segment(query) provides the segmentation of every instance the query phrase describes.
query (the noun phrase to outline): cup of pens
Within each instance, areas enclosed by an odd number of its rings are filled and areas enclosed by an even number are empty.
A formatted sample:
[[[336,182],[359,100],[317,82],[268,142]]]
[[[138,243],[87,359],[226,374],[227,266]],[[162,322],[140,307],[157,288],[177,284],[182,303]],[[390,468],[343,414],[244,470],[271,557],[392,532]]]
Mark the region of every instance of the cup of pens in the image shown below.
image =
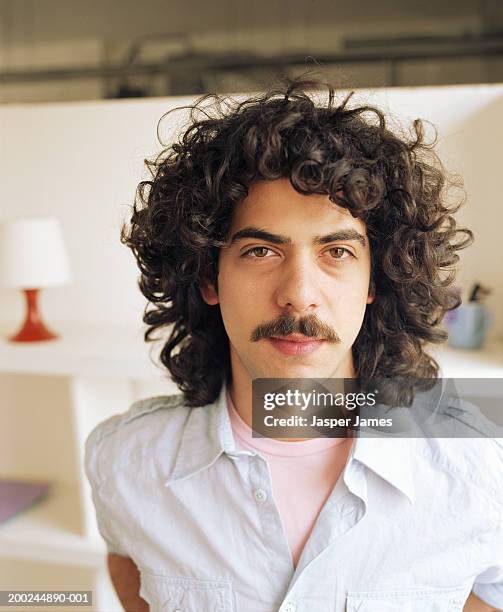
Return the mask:
[[[491,292],[477,283],[472,289],[470,293],[469,301],[452,310],[446,318],[446,325],[449,335],[448,341],[451,346],[459,348],[472,349],[476,349],[482,347],[491,324],[492,318],[491,314],[483,303],[484,298]]]

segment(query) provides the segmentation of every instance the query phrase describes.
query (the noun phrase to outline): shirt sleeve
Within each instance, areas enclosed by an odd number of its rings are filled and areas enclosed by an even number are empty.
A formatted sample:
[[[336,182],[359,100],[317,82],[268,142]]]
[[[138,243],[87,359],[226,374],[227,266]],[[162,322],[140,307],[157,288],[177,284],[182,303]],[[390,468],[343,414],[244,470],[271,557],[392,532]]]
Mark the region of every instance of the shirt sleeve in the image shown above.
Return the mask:
[[[109,515],[106,504],[100,495],[99,460],[98,443],[96,430],[94,430],[86,441],[84,465],[86,475],[91,487],[92,500],[94,505],[95,512],[98,530],[105,543],[108,554],[114,554],[126,557],[130,557],[127,551],[121,546],[116,537],[112,535],[114,531],[109,524]]]
[[[472,589],[473,593],[483,601],[499,610],[503,610],[503,582],[488,584],[477,582],[475,582]]]
[[[503,611],[503,507],[499,505],[499,523],[498,528],[492,542],[492,551],[491,555],[493,560],[492,564],[480,574],[475,579],[472,589],[473,593],[483,601],[497,609]],[[497,441],[502,449],[501,440]]]
[[[488,568],[477,577],[472,588],[473,593],[483,601],[499,610],[503,610],[503,521],[501,521],[501,528],[493,541],[494,547],[494,555],[495,563]]]

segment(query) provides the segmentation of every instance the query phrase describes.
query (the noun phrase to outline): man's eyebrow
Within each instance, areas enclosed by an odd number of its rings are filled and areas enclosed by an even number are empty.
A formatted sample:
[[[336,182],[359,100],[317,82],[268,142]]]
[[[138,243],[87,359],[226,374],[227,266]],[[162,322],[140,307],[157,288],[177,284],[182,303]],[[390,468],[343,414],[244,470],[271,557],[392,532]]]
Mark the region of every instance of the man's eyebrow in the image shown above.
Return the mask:
[[[327,244],[333,242],[345,240],[353,240],[359,242],[364,248],[366,245],[366,240],[364,236],[354,228],[349,228],[345,229],[342,229],[332,233],[325,235],[321,236],[315,236],[313,240],[313,244]]]
[[[292,242],[290,238],[278,234],[274,234],[265,230],[252,226],[244,228],[233,234],[230,241],[230,246],[239,240],[246,238],[254,238],[280,245],[286,245],[291,246]]]
[[[250,226],[242,229],[233,234],[230,241],[229,246],[242,239],[247,238],[253,238],[269,242],[274,244],[292,246],[292,241],[290,237],[278,234],[274,234],[265,230],[256,227]],[[324,235],[318,235],[313,238],[313,244],[317,245],[321,245],[344,240],[353,240],[358,241],[364,248],[366,245],[366,240],[364,236],[356,230],[352,228],[343,229]]]

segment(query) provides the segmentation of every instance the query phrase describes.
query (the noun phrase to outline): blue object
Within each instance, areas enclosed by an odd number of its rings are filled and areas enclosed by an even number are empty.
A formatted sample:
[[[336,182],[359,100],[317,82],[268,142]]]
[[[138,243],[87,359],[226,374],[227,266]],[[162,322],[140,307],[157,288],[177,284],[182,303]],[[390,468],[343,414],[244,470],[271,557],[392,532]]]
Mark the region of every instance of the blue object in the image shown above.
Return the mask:
[[[479,303],[473,301],[462,305],[450,312],[450,316],[446,320],[446,326],[449,333],[449,337],[448,341],[451,346],[460,348],[473,349],[480,348],[484,342],[489,328],[492,322],[492,316],[485,306]]]

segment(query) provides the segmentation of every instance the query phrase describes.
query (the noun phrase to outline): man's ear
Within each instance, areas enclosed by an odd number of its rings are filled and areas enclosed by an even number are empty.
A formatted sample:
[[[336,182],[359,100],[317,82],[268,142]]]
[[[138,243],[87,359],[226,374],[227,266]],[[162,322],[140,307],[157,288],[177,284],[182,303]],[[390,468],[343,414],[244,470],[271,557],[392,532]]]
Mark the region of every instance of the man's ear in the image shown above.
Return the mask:
[[[218,294],[213,284],[209,283],[205,283],[200,286],[200,290],[204,301],[209,305],[215,305],[219,303]]]
[[[368,304],[370,304],[374,302],[376,293],[376,288],[375,283],[373,278],[371,276],[371,279],[369,285],[368,296],[366,302]]]

